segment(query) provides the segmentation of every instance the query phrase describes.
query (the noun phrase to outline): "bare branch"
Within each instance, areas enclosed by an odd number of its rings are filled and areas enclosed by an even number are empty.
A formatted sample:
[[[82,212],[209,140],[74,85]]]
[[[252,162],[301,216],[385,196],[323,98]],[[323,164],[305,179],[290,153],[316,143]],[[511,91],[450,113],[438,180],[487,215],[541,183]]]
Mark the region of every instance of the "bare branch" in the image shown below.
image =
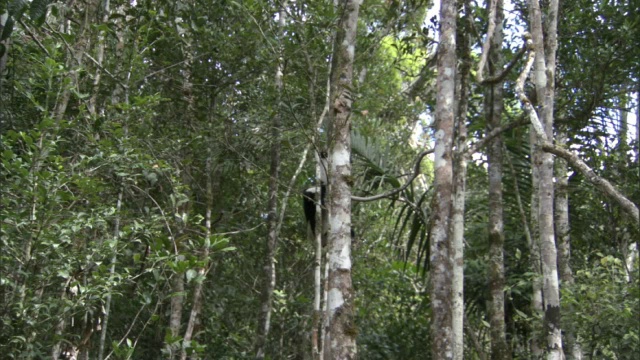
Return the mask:
[[[20,19],[19,18],[18,22],[25,30],[27,33],[38,46],[46,55],[50,57],[51,56],[47,49],[43,46],[43,45],[36,37],[26,24]]]
[[[496,75],[480,81],[481,85],[490,84],[494,84],[503,81],[509,73],[526,52],[526,45],[521,48],[518,51],[507,66],[500,73]]]
[[[473,144],[465,151],[464,155],[469,156],[473,154],[479,150],[483,147],[490,141],[497,136],[505,132],[517,127],[522,126],[527,124],[529,120],[523,117],[511,123],[498,127],[494,129],[488,134],[483,138],[479,140]]]
[[[635,221],[635,226],[640,226],[640,220],[638,207],[626,197],[613,185],[605,179],[599,176],[581,159],[574,153],[551,143],[547,141],[543,141],[540,145],[540,148],[545,151],[551,153],[564,159],[571,164],[574,169],[579,171],[583,175],[596,187],[611,198],[621,206]]]
[[[411,177],[404,185],[400,187],[389,192],[368,197],[363,197],[353,196],[350,198],[354,201],[363,202],[368,202],[378,200],[383,198],[387,198],[403,191],[415,180],[420,173],[421,161],[425,156],[434,152],[435,150],[431,149],[421,152],[417,158],[414,167],[414,172]]]

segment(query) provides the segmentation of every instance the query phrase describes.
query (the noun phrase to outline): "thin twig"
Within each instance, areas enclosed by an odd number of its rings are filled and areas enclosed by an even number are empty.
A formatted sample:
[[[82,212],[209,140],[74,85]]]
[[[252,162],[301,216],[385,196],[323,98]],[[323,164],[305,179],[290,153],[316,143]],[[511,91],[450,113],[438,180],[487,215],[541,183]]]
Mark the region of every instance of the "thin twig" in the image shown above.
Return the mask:
[[[51,56],[47,49],[43,46],[43,44],[37,39],[33,33],[21,19],[19,19],[18,22],[25,30],[27,33],[43,52],[49,57]]]

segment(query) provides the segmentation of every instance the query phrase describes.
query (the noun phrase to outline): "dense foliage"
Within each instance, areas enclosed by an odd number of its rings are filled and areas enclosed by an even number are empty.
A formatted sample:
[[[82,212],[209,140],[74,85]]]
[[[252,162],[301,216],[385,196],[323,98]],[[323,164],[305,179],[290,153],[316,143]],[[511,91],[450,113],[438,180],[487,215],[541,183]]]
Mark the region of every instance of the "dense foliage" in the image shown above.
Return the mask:
[[[1,3],[0,114],[1,245],[0,262],[0,357],[15,359],[50,358],[72,350],[87,358],[157,359],[178,356],[182,350],[191,358],[252,359],[264,270],[272,118],[282,118],[279,241],[275,258],[277,279],[267,351],[269,359],[311,359],[314,246],[307,239],[300,192],[315,182],[313,154],[325,146],[315,127],[324,109],[336,15],[332,1],[293,1],[286,3],[287,21],[281,36],[277,23],[280,1],[157,1],[143,0],[31,1],[15,0]],[[362,4],[356,51],[353,126],[353,195],[365,196],[399,188],[414,171],[415,156],[433,143],[432,119],[435,106],[435,50],[438,24],[430,1],[366,1]],[[618,2],[571,0],[562,2],[559,36],[556,121],[568,135],[568,145],[601,176],[611,180],[634,204],[640,204],[640,177],[638,128],[640,7],[632,0]],[[387,199],[353,204],[353,255],[359,355],[364,359],[427,359],[429,351],[428,243],[430,238],[433,164],[425,157],[420,175],[409,187]],[[573,284],[561,284],[563,326],[575,335],[588,359],[632,359],[640,353],[640,271],[638,257],[639,226],[610,199],[599,192],[579,172],[571,172],[569,183]],[[520,126],[504,132],[505,286],[507,339],[514,358],[529,359],[532,338],[541,336],[542,319],[530,308],[532,285],[538,275],[532,272],[522,213],[529,211],[532,190],[528,127]],[[465,222],[465,359],[489,359],[488,287],[488,189],[485,149],[479,148],[468,169]],[[514,1],[503,52],[508,62],[516,55],[527,20],[525,2]],[[467,119],[472,143],[486,135],[482,85],[471,83]],[[505,125],[523,116],[514,94],[514,82],[522,66],[520,62],[505,79]],[[484,5],[472,4],[473,39],[470,51],[475,67],[488,16]],[[274,80],[278,59],[284,59],[283,90],[279,95]],[[198,315],[191,340],[183,342],[185,329],[194,310]],[[180,300],[178,336],[170,330],[176,299]],[[194,305],[201,284],[202,307]]]

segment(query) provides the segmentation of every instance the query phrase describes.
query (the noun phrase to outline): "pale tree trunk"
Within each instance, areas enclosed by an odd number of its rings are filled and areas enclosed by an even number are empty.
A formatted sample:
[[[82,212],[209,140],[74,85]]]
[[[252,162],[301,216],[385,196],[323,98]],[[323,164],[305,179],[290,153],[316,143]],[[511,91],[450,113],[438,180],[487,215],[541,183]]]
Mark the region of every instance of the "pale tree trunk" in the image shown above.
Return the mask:
[[[185,274],[181,271],[176,271],[171,278],[171,291],[169,325],[169,331],[171,335],[171,341],[165,344],[165,348],[168,353],[168,358],[173,359],[177,357],[182,352],[177,349],[181,348],[182,340],[180,336],[182,333],[184,303],[186,298],[185,293]],[[193,85],[191,77],[192,71],[191,67],[193,63],[194,56],[192,51],[192,39],[185,35],[183,30],[177,20],[175,24],[178,34],[184,35],[182,38],[182,52],[185,57],[182,70],[183,78],[182,87],[181,91],[186,104],[182,119],[185,129],[191,129],[195,111],[195,98],[193,90]],[[181,234],[185,232],[189,225],[188,221],[191,203],[190,202],[191,196],[189,192],[185,193],[187,201],[174,209],[175,213],[179,215],[177,234]],[[172,236],[172,240],[174,247],[175,263],[184,260],[185,256],[180,254],[181,250],[176,241],[177,236]],[[192,178],[187,167],[182,172],[182,180],[184,184],[189,184]],[[187,2],[189,5],[194,6],[191,2]]]
[[[182,323],[182,315],[184,299],[184,274],[180,272],[175,272],[171,281],[171,295],[170,306],[169,329],[172,339],[177,339],[180,335]],[[173,342],[171,343],[165,343],[165,348],[169,359],[175,358],[177,351],[177,344]]]
[[[358,16],[360,0],[342,0],[336,12],[341,15],[338,23],[332,62],[329,122],[329,189],[328,194],[329,224],[328,247],[327,253],[328,277],[327,309],[328,327],[325,341],[324,359],[355,359],[357,352],[356,346],[355,299],[351,275],[351,174],[351,129],[353,63],[354,63]]]
[[[105,301],[103,319],[100,328],[100,334],[98,354],[97,359],[103,359],[103,356],[106,344],[106,339],[110,314],[110,310],[112,298],[111,293],[109,292]],[[118,196],[118,200],[116,209],[118,214],[115,225],[114,236],[119,240],[119,217],[124,189],[121,188]],[[117,58],[121,60],[123,56],[123,52],[124,36],[121,32],[117,32],[118,42],[116,53]],[[130,68],[125,77],[125,84],[128,85],[124,87],[124,100],[125,104],[129,103],[128,81],[131,70]],[[110,97],[112,104],[117,104],[120,100],[120,88],[115,88]],[[117,259],[117,248],[114,248],[114,252],[111,259],[110,276],[113,276],[115,272],[115,266]],[[123,125],[125,139],[128,135],[128,127],[125,122]],[[119,73],[122,62],[118,62],[116,66],[117,70],[116,73]],[[108,10],[108,2],[107,0],[104,8]]]
[[[81,23],[76,36],[76,43],[68,51],[67,58],[65,62],[65,67],[69,70],[68,75],[71,80],[70,84],[59,92],[54,111],[54,118],[57,126],[64,116],[72,93],[72,87],[77,89],[79,81],[79,76],[78,72],[83,66],[82,60],[83,56],[90,45],[90,41],[86,33],[91,21],[99,5],[99,0],[91,0],[86,2],[85,7],[80,11],[83,11]],[[69,32],[70,18],[71,14],[66,14],[62,13],[61,17],[60,32],[67,34]]]
[[[462,60],[458,76],[456,92],[457,113],[455,127],[455,134],[456,150],[454,155],[453,184],[452,210],[450,234],[451,239],[452,279],[452,335],[453,339],[454,359],[463,360],[464,354],[464,221],[466,186],[467,162],[467,117],[469,82],[471,63],[469,43],[469,36],[472,23],[471,12],[469,1],[464,2],[466,27],[459,29],[462,40],[458,49]]]
[[[637,260],[640,248],[638,245],[638,240],[636,239],[631,242],[628,246],[628,252],[626,258],[626,265],[628,276],[628,281],[633,282],[640,274],[634,271],[634,265]],[[640,80],[637,84],[636,95],[636,130],[635,155],[636,167],[640,178],[640,175],[640,102]]]
[[[107,331],[110,317],[110,313],[112,296],[111,292],[108,292],[105,302],[103,317],[97,359],[103,359],[104,350],[105,348]],[[119,192],[116,207],[116,216],[114,226],[114,233],[113,237],[115,241],[118,241],[120,233],[120,226],[121,210],[123,194],[124,189],[121,188]],[[115,272],[115,267],[117,259],[117,246],[116,246],[112,255],[109,274],[112,278]]]
[[[488,145],[487,151],[488,163],[489,203],[489,222],[488,226],[489,240],[489,284],[490,298],[488,306],[489,314],[491,345],[491,358],[500,360],[511,359],[511,353],[506,340],[506,334],[504,300],[505,277],[504,272],[504,235],[503,212],[503,187],[502,180],[503,168],[502,137],[498,134]],[[503,35],[503,0],[494,0],[489,3],[489,29],[483,49],[483,58],[489,59],[488,66],[489,75],[492,79],[502,68],[503,60],[501,55]],[[500,127],[503,109],[503,81],[491,82],[487,87],[484,105],[488,134],[494,129]]]
[[[440,17],[440,42],[438,47],[437,72],[436,126],[435,141],[434,163],[435,175],[435,191],[432,210],[434,221],[431,231],[430,256],[430,284],[431,318],[430,331],[432,346],[431,351],[433,359],[453,359],[454,353],[454,342],[452,324],[452,311],[453,307],[451,285],[453,279],[451,259],[450,255],[451,241],[449,234],[450,219],[452,210],[453,179],[452,148],[455,112],[456,55],[456,25],[457,15],[456,0],[445,0],[441,2]]]
[[[5,50],[0,59],[0,96],[2,96],[5,77],[3,74],[5,73],[6,66],[9,56],[10,49],[11,45],[10,37],[6,39],[1,41],[0,40],[0,45],[3,45]],[[8,11],[9,10],[5,9],[4,13],[0,14],[0,34],[2,34],[6,23],[9,17]],[[6,125],[4,122],[4,111],[0,111],[0,125],[4,127]]]
[[[273,119],[271,137],[271,155],[267,218],[268,237],[266,243],[266,254],[264,270],[265,278],[262,293],[262,303],[258,323],[258,327],[256,335],[255,352],[255,359],[264,359],[266,352],[266,346],[271,324],[271,318],[273,294],[276,283],[276,275],[275,260],[278,237],[277,229],[278,225],[277,211],[278,199],[278,187],[280,167],[280,130],[282,113],[279,109],[276,115]],[[275,82],[277,94],[277,107],[279,108],[282,95],[283,85],[283,61],[282,54],[278,54],[278,62],[275,75]],[[279,25],[281,35],[285,24],[286,8],[286,1],[281,6],[279,13]]]
[[[558,267],[559,277],[563,285],[573,283],[573,276],[570,264],[570,232],[568,190],[568,171],[567,162],[561,158],[557,158],[555,165],[556,186],[555,207],[555,212],[556,234],[558,245]],[[556,143],[559,147],[565,147],[567,134],[561,127],[557,130]]]
[[[568,171],[567,162],[561,158],[557,158],[555,165],[556,188],[555,201],[555,223],[558,253],[558,269],[561,286],[565,286],[573,284],[574,280],[570,263],[570,233],[569,210],[568,181]],[[579,360],[583,359],[581,347],[577,340],[573,331],[569,329],[565,329],[565,336],[566,344],[569,354],[568,359]],[[559,127],[556,136],[556,145],[565,148],[567,135],[563,127]]]
[[[616,150],[618,153],[623,155],[617,165],[620,169],[630,165],[627,159],[627,154],[630,149],[628,142],[628,136],[629,128],[628,117],[630,112],[628,107],[630,106],[629,101],[632,98],[630,93],[625,92],[619,96],[619,116],[620,124],[618,130],[618,142]],[[622,239],[621,250],[625,264],[626,276],[626,280],[629,282],[633,282],[634,277],[633,270],[635,258],[637,254],[637,245],[635,241],[630,238],[629,234],[624,234]],[[622,171],[618,170],[615,176],[622,175]],[[631,91],[631,87],[629,87],[629,91]]]
[[[67,55],[65,63],[65,67],[69,69],[68,74],[71,80],[69,84],[59,89],[53,112],[53,117],[55,122],[54,133],[59,127],[60,123],[64,117],[73,91],[78,89],[79,85],[79,80],[78,69],[82,68],[82,59],[91,42],[87,29],[91,18],[99,8],[99,0],[85,2],[83,10],[83,14],[75,44],[67,49]],[[61,356],[62,350],[62,341],[55,344],[52,350],[52,359],[57,359]],[[61,337],[66,325],[66,319],[62,318],[56,326],[55,331],[56,336]],[[67,15],[69,16],[60,22],[60,32],[68,33],[68,23],[72,15]],[[79,352],[77,346],[69,346],[69,351],[74,353],[77,356]],[[42,160],[47,157],[50,150],[46,147],[41,155]],[[25,244],[25,248],[31,253],[31,237]],[[47,96],[46,105],[49,105],[49,96]],[[40,139],[40,146],[43,142],[43,136]],[[35,216],[35,203],[32,211]],[[35,165],[36,173],[39,164]],[[121,197],[117,200],[121,202]],[[37,181],[34,186],[37,187]]]
[[[92,94],[88,101],[87,106],[90,115],[95,117],[97,108],[97,99],[99,92],[99,88],[101,79],[103,62],[105,49],[105,33],[103,30],[99,30],[96,53],[95,55],[96,67],[96,71],[94,75]],[[106,24],[109,20],[110,12],[110,0],[102,0],[102,24]]]
[[[186,348],[191,346],[193,335],[195,328],[199,323],[199,318],[202,307],[203,299],[203,287],[210,265],[209,257],[210,253],[212,226],[212,212],[214,207],[213,194],[219,192],[220,182],[220,167],[213,165],[214,161],[211,146],[208,149],[208,154],[205,167],[206,177],[206,201],[205,224],[205,241],[200,258],[203,264],[198,270],[198,278],[193,293],[192,307],[183,338],[184,345],[181,352],[180,360],[187,360],[187,355]],[[211,138],[208,138],[208,144],[213,144]]]
[[[546,336],[547,358],[551,360],[559,360],[564,357],[561,337],[559,284],[557,264],[557,256],[554,226],[554,208],[553,158],[549,152],[537,153],[537,159],[534,159],[534,166],[538,168],[540,182],[538,190],[539,241],[540,245],[543,281],[544,315],[544,331]],[[533,80],[537,91],[537,98],[543,102],[537,117],[542,119],[543,137],[538,134],[537,144],[543,145],[540,139],[549,140],[553,139],[553,119],[555,88],[555,67],[556,61],[558,0],[552,0],[546,13],[546,27],[543,35],[542,14],[538,0],[530,0],[529,5],[532,42],[531,44],[535,53],[534,62]],[[533,123],[534,129],[539,130],[537,123]],[[536,151],[542,151],[541,147]]]
[[[324,313],[324,314],[321,320],[321,325],[319,337],[321,339],[319,353],[319,359],[330,359],[325,357],[326,352],[327,354],[328,348],[328,342],[330,337],[329,328],[329,317],[327,316],[328,312],[328,289],[329,269],[329,265],[328,261],[325,261],[321,287],[323,303],[321,303],[321,307]]]
[[[323,314],[322,307],[323,291],[322,272],[323,244],[326,244],[327,215],[326,206],[322,206],[321,201],[321,192],[315,192],[316,212],[315,224],[321,224],[316,227],[315,234],[308,230],[308,235],[315,246],[314,271],[314,294],[311,339],[311,353],[314,360],[323,359],[323,348],[321,342],[323,338]],[[331,80],[327,79],[325,104],[322,112],[318,118],[311,141],[305,148],[301,157],[301,161],[296,171],[289,184],[288,189],[284,197],[280,218],[278,223],[279,229],[284,220],[284,213],[290,189],[294,186],[295,180],[303,168],[308,153],[312,146],[316,145],[316,141],[320,129],[329,110],[330,100],[330,88]],[[320,186],[327,184],[327,164],[326,153],[320,153],[315,150],[316,162],[316,184]],[[310,108],[311,118],[316,119],[317,114],[315,96],[316,96],[315,85],[315,75],[309,81],[309,88]],[[305,57],[307,61],[309,73],[314,75],[315,71],[309,55],[305,52]]]
[[[316,192],[316,224],[321,225],[316,227],[316,231],[313,235],[313,242],[315,246],[314,275],[314,299],[312,329],[312,357],[315,359],[323,359],[323,334],[322,330],[323,318],[322,306],[323,296],[322,268],[323,250],[323,237],[326,237],[326,223],[328,219],[328,213],[325,206],[322,205],[321,192]],[[316,154],[317,159],[316,164],[316,181],[322,185],[326,186],[327,159],[323,157],[323,154]],[[324,299],[326,303],[326,295]]]
[[[636,140],[635,153],[636,165],[640,164],[640,80],[637,80],[636,99]],[[639,173],[640,175],[640,167],[637,167]]]
[[[530,225],[531,235],[529,239],[530,261],[533,275],[531,306],[532,311],[536,317],[542,318],[543,314],[542,274],[541,257],[539,238],[539,199],[538,195],[540,184],[539,165],[538,167],[540,151],[538,149],[533,129],[531,130],[530,141],[531,149],[532,183],[530,211],[531,227]],[[532,355],[537,359],[541,358],[544,352],[541,338],[537,332],[534,332],[530,343]]]

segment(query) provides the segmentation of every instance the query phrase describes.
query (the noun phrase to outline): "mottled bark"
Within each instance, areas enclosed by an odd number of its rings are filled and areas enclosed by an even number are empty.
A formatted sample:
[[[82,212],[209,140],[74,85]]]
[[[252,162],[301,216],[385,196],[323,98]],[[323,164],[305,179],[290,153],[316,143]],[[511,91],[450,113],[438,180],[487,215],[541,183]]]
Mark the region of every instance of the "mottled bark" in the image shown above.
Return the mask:
[[[558,245],[558,264],[559,278],[563,285],[573,283],[573,276],[570,264],[570,236],[568,186],[568,173],[567,162],[561,158],[557,158],[555,165],[556,186],[555,209],[555,220],[556,234]],[[557,133],[556,140],[556,144],[560,147],[564,148],[566,144],[566,132],[560,128]]]
[[[352,85],[358,16],[360,0],[345,0],[340,2],[337,12],[340,16],[334,46],[331,79],[331,109],[329,113],[329,190],[328,194],[329,222],[329,231],[327,261],[329,270],[328,277],[327,309],[328,327],[325,343],[324,359],[355,359],[357,354],[356,343],[357,330],[355,322],[354,294],[351,276],[351,157],[351,141],[350,136],[352,104]]]
[[[457,110],[455,124],[455,150],[454,154],[452,212],[450,233],[451,239],[452,281],[452,330],[454,359],[463,360],[464,354],[464,222],[466,187],[467,163],[467,115],[469,92],[469,83],[471,63],[470,48],[470,30],[473,25],[471,16],[472,12],[468,0],[464,4],[466,13],[464,26],[458,29],[458,36],[461,40],[458,49],[461,63],[456,84],[456,98]]]
[[[567,162],[561,158],[557,158],[555,164],[556,189],[555,200],[555,224],[558,253],[558,266],[560,285],[565,286],[573,284],[573,276],[570,264],[570,234],[569,211],[568,176],[568,171]],[[582,359],[582,353],[581,348],[572,329],[565,329],[565,343],[569,353],[567,358],[577,360]],[[560,147],[565,147],[567,135],[563,127],[560,127],[557,132],[556,139],[556,144]]]
[[[322,345],[321,329],[323,316],[321,306],[323,297],[322,288],[322,260],[323,256],[322,247],[322,237],[325,232],[325,229],[323,225],[319,232],[318,229],[313,236],[313,242],[315,246],[314,277],[314,299],[313,308],[312,331],[312,355],[313,359],[320,360],[323,354]],[[316,224],[323,224],[323,210],[321,204],[320,194],[316,194]],[[326,171],[322,168],[323,162],[318,154],[316,164],[316,177],[317,181],[322,181],[322,174]]]
[[[489,288],[490,294],[489,309],[489,316],[491,344],[491,358],[496,360],[511,359],[511,353],[506,340],[506,332],[504,303],[505,299],[504,292],[505,283],[504,252],[503,189],[502,179],[503,169],[502,138],[499,134],[490,142],[487,149],[489,186],[489,222],[488,226],[489,240]],[[494,22],[494,30],[491,38],[486,41],[491,45],[487,50],[489,59],[488,68],[491,77],[501,68],[503,61],[501,54],[503,35],[502,21],[503,17],[503,0],[492,0],[490,12],[495,18],[490,19],[490,24]],[[487,133],[500,126],[503,109],[503,82],[498,82],[489,85],[486,90],[485,103],[485,114],[487,126]]]
[[[268,198],[267,222],[268,236],[266,242],[266,250],[264,270],[264,281],[262,293],[262,302],[257,331],[255,347],[255,359],[264,359],[266,354],[266,346],[271,324],[271,314],[272,310],[273,294],[276,284],[276,273],[275,264],[276,248],[278,240],[278,219],[277,215],[278,199],[278,187],[280,167],[281,136],[280,132],[282,112],[279,110],[273,120],[271,131],[271,156]],[[275,82],[277,94],[277,106],[279,107],[281,100],[283,85],[284,60],[280,53],[275,74]],[[280,32],[284,29],[286,12],[285,13],[286,1],[281,6],[279,13],[279,22]]]
[[[172,339],[177,339],[181,334],[183,305],[184,301],[184,273],[174,273],[171,282],[170,314],[169,317],[169,329]],[[169,343],[165,342],[165,348],[167,352],[167,357],[173,359],[177,355],[178,343],[173,342]]]
[[[554,206],[553,157],[547,152],[538,153],[533,165],[538,168],[540,184],[538,190],[539,241],[540,245],[543,282],[542,286],[544,302],[544,330],[546,335],[547,359],[552,360],[560,360],[563,356],[560,321],[560,303],[556,245],[554,227]],[[557,43],[556,38],[557,26],[558,0],[550,1],[546,14],[546,28],[543,34],[541,9],[538,0],[530,0],[529,4],[531,33],[535,58],[533,72],[533,78],[537,93],[537,98],[542,100],[542,106],[538,113],[547,139],[553,139],[553,119],[555,88],[555,62]]]
[[[538,194],[540,186],[539,177],[539,168],[534,164],[539,163],[539,152],[535,143],[535,137],[531,134],[531,149],[532,183],[530,213],[530,224],[531,235],[529,244],[530,258],[530,264],[534,277],[532,281],[532,287],[531,308],[534,315],[541,318],[543,314],[542,272],[541,259],[541,254],[539,238],[539,201]],[[544,351],[544,346],[540,336],[537,332],[533,332],[530,345],[532,354],[536,359],[541,358]]]
[[[452,324],[452,311],[453,307],[451,285],[453,279],[451,259],[451,239],[449,235],[449,230],[452,207],[453,183],[452,148],[455,112],[456,55],[456,26],[457,14],[456,1],[452,0],[441,1],[440,18],[440,41],[438,49],[437,71],[436,125],[434,161],[435,178],[435,197],[431,211],[434,217],[434,221],[431,231],[430,258],[430,279],[431,323],[430,330],[432,347],[431,351],[433,359],[453,359],[454,353],[454,342]]]

